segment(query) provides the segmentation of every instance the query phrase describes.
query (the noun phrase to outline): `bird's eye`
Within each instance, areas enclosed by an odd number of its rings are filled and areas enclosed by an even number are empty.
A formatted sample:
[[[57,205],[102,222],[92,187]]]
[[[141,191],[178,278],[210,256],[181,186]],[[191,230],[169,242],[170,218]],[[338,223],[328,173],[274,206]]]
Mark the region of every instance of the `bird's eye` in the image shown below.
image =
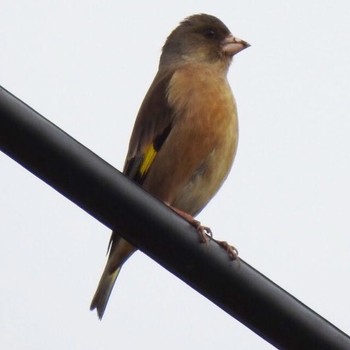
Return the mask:
[[[204,36],[210,39],[214,39],[216,37],[216,33],[215,30],[211,29],[206,29],[203,34],[204,34]]]

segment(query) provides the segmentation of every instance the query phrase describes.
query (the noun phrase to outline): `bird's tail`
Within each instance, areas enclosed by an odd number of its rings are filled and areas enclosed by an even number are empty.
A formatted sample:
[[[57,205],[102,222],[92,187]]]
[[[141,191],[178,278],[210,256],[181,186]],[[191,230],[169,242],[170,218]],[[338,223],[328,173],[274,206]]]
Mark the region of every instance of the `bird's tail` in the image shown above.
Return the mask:
[[[121,266],[117,268],[114,272],[110,272],[107,265],[102,275],[98,286],[90,306],[90,310],[97,309],[97,312],[99,319],[102,319],[104,313],[111,293],[116,280],[118,276],[121,269]]]
[[[116,280],[123,264],[132,254],[136,249],[136,248],[126,241],[120,235],[113,231],[109,246],[110,250],[107,263],[94,296],[90,306],[90,310],[98,309],[97,312],[99,319],[102,319],[104,313],[111,293]]]

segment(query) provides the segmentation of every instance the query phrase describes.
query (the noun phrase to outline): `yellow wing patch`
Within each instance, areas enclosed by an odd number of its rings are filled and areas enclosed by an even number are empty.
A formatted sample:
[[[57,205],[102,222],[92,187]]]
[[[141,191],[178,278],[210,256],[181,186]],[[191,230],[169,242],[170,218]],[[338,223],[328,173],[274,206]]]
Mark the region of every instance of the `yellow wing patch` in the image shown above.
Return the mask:
[[[147,173],[155,158],[158,152],[156,150],[153,143],[151,143],[146,149],[143,160],[140,166],[139,171],[141,175],[142,176],[143,176]]]

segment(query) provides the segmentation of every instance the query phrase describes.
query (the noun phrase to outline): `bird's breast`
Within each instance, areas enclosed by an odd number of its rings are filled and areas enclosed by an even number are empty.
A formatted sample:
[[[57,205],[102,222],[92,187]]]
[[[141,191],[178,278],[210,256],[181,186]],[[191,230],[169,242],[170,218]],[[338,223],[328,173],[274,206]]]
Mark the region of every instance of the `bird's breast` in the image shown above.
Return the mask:
[[[199,65],[195,66],[187,66],[175,72],[170,82],[167,95],[169,104],[175,112],[175,123],[174,132],[183,138],[188,138],[189,145],[193,144],[193,155],[198,161],[198,158],[204,159],[214,153],[218,157],[233,158],[236,150],[238,138],[238,124],[236,104],[230,87],[226,78],[226,73],[214,65]],[[218,162],[218,166],[222,162]]]
[[[169,84],[167,94],[168,102],[175,113],[173,127],[156,160],[153,168],[149,175],[150,179],[146,185],[154,195],[174,206],[193,215],[197,214],[215,194],[227,176],[232,164],[236,152],[238,137],[238,126],[236,106],[231,90],[226,79],[226,74],[219,72],[211,67],[189,67],[177,70],[173,75]]]

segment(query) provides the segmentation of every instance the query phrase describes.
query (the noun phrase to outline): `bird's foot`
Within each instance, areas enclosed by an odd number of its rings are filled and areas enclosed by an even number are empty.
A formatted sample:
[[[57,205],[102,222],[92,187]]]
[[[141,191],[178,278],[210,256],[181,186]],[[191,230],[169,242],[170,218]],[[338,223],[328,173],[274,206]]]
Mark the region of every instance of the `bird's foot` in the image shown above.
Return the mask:
[[[172,206],[168,206],[172,209],[179,215],[192,225],[196,230],[199,235],[200,241],[202,243],[208,243],[211,238],[214,241],[227,252],[228,255],[231,260],[236,260],[238,257],[238,250],[227,242],[213,239],[212,230],[208,227],[203,225],[191,215],[179,209]]]
[[[238,257],[238,251],[235,247],[231,245],[227,242],[225,241],[214,240],[216,243],[226,251],[228,255],[231,260],[236,260]]]
[[[201,244],[202,243],[207,243],[211,238],[212,240],[212,232],[210,228],[206,226],[201,225],[200,221],[196,220],[192,217],[192,221],[190,221],[190,225],[191,223],[195,228],[198,234],[199,234]]]
[[[206,226],[201,225],[200,221],[196,220],[193,216],[177,208],[170,206],[171,210],[172,209],[179,215],[192,225],[196,230],[199,236],[201,244],[202,243],[207,243],[212,237],[212,232],[210,228]]]

